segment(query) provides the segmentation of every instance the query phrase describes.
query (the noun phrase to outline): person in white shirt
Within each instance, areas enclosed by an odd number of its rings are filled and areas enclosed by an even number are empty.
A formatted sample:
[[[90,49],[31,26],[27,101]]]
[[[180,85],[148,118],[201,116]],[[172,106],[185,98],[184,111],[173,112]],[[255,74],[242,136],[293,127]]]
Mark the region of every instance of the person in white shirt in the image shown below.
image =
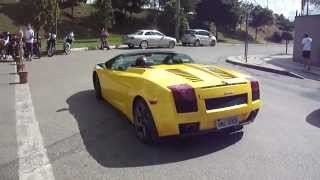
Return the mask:
[[[26,49],[26,54],[28,58],[29,61],[31,61],[31,58],[33,54],[33,50],[34,36],[34,32],[30,24],[27,27],[27,31],[25,33]]]
[[[311,58],[312,42],[312,38],[310,38],[308,34],[305,34],[303,39],[302,41],[302,45],[303,55],[302,53],[304,60],[304,66],[307,71],[310,71],[311,69]]]

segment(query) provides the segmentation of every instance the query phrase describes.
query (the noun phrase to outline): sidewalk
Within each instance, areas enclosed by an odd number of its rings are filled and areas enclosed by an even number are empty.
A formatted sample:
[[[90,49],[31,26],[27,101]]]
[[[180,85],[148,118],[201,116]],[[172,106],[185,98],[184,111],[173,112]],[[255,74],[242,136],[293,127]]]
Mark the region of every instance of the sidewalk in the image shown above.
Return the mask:
[[[226,61],[226,62],[237,65],[255,69],[264,71],[288,76],[303,79],[310,79],[320,81],[320,67],[317,67],[313,66],[310,72],[305,71],[304,68],[303,64],[296,62],[295,63],[292,59],[292,55],[274,55],[270,56],[254,55],[256,56],[252,56],[248,57],[248,59],[247,64],[245,61],[243,57],[239,56],[228,57]]]

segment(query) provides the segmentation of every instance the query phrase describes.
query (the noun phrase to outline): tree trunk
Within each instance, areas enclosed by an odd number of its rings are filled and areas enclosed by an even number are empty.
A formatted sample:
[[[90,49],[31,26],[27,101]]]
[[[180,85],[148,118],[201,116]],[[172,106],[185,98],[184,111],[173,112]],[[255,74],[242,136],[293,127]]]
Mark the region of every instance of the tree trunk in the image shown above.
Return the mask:
[[[288,42],[290,41],[286,40],[286,56],[288,53]]]
[[[255,33],[255,41],[257,41],[258,35],[258,28],[256,28]]]
[[[217,43],[219,41],[218,32],[218,27],[216,25],[216,32],[215,32]]]
[[[74,17],[74,4],[73,4],[71,9],[72,13],[71,11],[72,17],[73,19]]]

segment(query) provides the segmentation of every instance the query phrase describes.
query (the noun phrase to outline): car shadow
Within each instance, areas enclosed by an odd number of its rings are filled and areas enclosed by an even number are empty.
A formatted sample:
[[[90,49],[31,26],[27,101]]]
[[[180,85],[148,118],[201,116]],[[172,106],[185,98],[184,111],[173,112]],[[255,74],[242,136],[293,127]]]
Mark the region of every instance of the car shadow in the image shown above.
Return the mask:
[[[182,161],[210,154],[219,151],[236,143],[242,138],[244,132],[236,132],[228,135],[216,134],[209,134],[188,139],[167,138],[156,145],[151,146],[143,144],[136,138],[134,129],[125,116],[110,105],[111,104],[96,100],[94,90],[89,90],[77,93],[68,98],[67,101],[69,108],[68,109],[77,121],[80,133],[86,149],[93,158],[100,164],[105,167],[134,167],[145,166],[169,163]]]
[[[314,111],[310,114],[307,116],[306,121],[310,124],[316,127],[320,128],[320,109],[315,111]]]
[[[284,58],[280,59],[274,59],[267,62],[272,65],[280,67],[291,72],[298,74],[304,78],[307,79],[313,80],[320,81],[320,74],[317,73],[312,71],[312,70],[309,72],[305,70],[304,69],[304,65],[301,63],[293,61],[292,58]]]

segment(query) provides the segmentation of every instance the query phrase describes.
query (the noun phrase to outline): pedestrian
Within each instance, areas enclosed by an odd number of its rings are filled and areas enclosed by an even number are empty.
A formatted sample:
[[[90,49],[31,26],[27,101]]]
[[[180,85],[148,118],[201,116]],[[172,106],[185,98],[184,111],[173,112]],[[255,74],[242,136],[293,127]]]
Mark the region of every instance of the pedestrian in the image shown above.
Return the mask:
[[[26,49],[27,60],[31,61],[32,56],[33,54],[33,50],[34,36],[34,32],[31,26],[31,24],[28,24],[27,29],[27,31],[25,33]]]
[[[310,71],[311,69],[311,58],[312,42],[312,38],[307,34],[305,34],[303,39],[302,42],[302,48],[303,52],[302,56],[303,54],[304,66],[305,70]]]
[[[104,29],[106,28],[102,28],[100,34],[101,47],[102,51],[104,48],[107,48],[109,51],[110,49],[107,38],[109,37],[109,34],[107,30]]]

